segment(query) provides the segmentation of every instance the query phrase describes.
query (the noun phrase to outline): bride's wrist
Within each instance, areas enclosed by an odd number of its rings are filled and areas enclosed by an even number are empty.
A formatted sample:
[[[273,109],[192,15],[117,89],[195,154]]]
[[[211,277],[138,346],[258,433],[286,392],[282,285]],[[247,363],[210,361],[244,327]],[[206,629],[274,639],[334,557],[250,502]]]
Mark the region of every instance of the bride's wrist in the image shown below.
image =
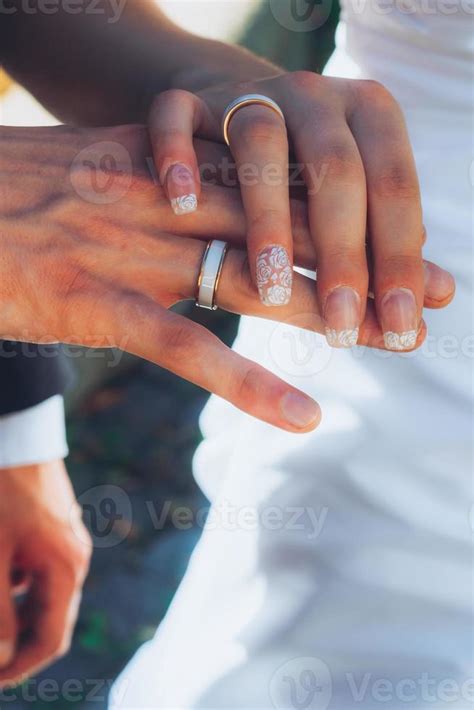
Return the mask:
[[[234,82],[242,82],[265,78],[281,73],[282,69],[259,57],[244,48],[212,40],[201,40],[197,52],[193,52],[193,61],[183,68],[178,69],[171,77],[171,88],[182,89],[195,92],[222,84]],[[194,43],[192,38],[189,43]]]

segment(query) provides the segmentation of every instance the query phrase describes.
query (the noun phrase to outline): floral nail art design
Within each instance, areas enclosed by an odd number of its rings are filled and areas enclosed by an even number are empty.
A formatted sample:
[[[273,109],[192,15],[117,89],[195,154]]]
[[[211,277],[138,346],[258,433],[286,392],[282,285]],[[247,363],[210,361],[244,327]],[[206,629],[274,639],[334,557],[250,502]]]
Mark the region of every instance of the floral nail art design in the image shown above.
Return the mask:
[[[342,347],[349,348],[355,346],[357,343],[359,335],[359,328],[352,329],[348,329],[340,331],[334,329],[326,328],[326,336],[328,343],[331,347]]]
[[[197,208],[197,198],[196,194],[192,193],[175,198],[171,200],[171,205],[174,212],[178,216],[194,212]]]
[[[416,344],[418,331],[414,330],[411,330],[400,333],[392,332],[391,331],[384,333],[384,340],[386,348],[390,350],[399,351],[407,350],[413,348]]]
[[[291,297],[293,277],[293,271],[286,248],[276,245],[265,248],[258,256],[256,265],[257,285],[261,301],[264,305],[271,306],[279,306],[288,304]]]

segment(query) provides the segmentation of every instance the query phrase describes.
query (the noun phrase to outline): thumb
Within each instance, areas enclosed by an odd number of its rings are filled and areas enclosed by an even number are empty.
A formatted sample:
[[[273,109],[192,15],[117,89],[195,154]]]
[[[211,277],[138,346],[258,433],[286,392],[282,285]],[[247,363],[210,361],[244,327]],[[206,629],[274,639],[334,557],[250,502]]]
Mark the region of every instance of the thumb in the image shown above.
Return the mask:
[[[0,668],[6,668],[12,661],[16,652],[17,624],[16,611],[13,594],[13,588],[11,577],[12,556],[11,551],[6,551],[2,549],[0,564]]]

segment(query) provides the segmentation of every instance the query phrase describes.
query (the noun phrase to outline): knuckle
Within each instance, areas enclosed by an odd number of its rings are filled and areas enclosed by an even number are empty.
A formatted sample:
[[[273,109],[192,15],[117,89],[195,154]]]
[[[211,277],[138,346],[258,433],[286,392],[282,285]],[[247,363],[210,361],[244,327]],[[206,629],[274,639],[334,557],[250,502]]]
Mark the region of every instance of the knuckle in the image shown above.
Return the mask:
[[[420,201],[420,190],[418,180],[411,167],[402,162],[396,162],[382,170],[374,178],[369,187],[375,194],[383,198],[395,198],[406,199],[416,201]]]
[[[337,234],[337,241],[319,245],[318,249],[319,265],[322,268],[327,268],[333,271],[339,271],[344,267],[350,266],[353,270],[358,271],[361,269],[367,270],[366,254],[364,245],[359,243],[354,242],[353,234]]]
[[[389,90],[381,83],[375,80],[358,80],[355,84],[356,93],[359,102],[384,109],[398,107],[398,104]]]
[[[319,175],[346,182],[365,183],[365,172],[361,161],[356,152],[344,142],[333,142],[320,153],[315,158],[313,162],[316,166]]]
[[[326,145],[332,142],[339,143],[341,139],[335,134],[334,127],[336,120],[339,124],[340,113],[338,107],[334,106],[329,97],[318,97],[318,99],[307,103],[306,109],[301,119],[299,136],[295,136],[295,143],[298,143],[304,150],[305,154],[308,152],[306,146],[311,146],[315,145],[318,138],[321,145]]]
[[[405,281],[416,279],[418,273],[421,273],[421,265],[422,267],[421,255],[418,250],[418,253],[401,253],[385,255],[377,258],[376,269],[377,273],[390,277],[398,278],[402,276]]]
[[[239,139],[247,146],[251,147],[258,143],[260,146],[271,145],[281,141],[284,134],[278,117],[274,116],[272,111],[265,107],[253,106],[240,111],[235,115],[230,124],[229,131],[230,136]]]
[[[363,292],[367,287],[369,279],[369,275],[365,251],[352,244],[346,243],[324,249],[318,249],[318,281],[321,291],[332,289],[336,284],[354,284]]]

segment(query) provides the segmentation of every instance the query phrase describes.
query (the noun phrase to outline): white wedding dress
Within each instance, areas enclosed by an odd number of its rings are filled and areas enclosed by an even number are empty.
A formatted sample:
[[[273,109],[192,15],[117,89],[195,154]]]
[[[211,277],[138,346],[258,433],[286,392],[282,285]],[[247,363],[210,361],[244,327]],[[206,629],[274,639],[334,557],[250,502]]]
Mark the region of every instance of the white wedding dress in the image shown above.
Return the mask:
[[[325,73],[339,76],[377,79],[391,90],[405,111],[421,182],[427,234],[426,257],[452,271],[457,280],[457,297],[447,310],[425,312],[430,334],[424,347],[412,355],[387,354],[360,349],[331,351],[320,337],[262,320],[243,318],[235,348],[316,397],[323,408],[323,422],[316,432],[303,436],[287,434],[248,417],[217,398],[212,398],[201,419],[205,440],[196,454],[195,476],[213,503],[210,527],[205,531],[176,597],[154,640],[143,647],[116,683],[110,700],[113,710],[256,709],[365,710],[435,709],[468,710],[474,703],[473,594],[472,545],[474,530],[473,451],[473,221],[474,149],[472,135],[473,107],[473,8],[464,0],[354,0],[344,8],[335,52]]]

